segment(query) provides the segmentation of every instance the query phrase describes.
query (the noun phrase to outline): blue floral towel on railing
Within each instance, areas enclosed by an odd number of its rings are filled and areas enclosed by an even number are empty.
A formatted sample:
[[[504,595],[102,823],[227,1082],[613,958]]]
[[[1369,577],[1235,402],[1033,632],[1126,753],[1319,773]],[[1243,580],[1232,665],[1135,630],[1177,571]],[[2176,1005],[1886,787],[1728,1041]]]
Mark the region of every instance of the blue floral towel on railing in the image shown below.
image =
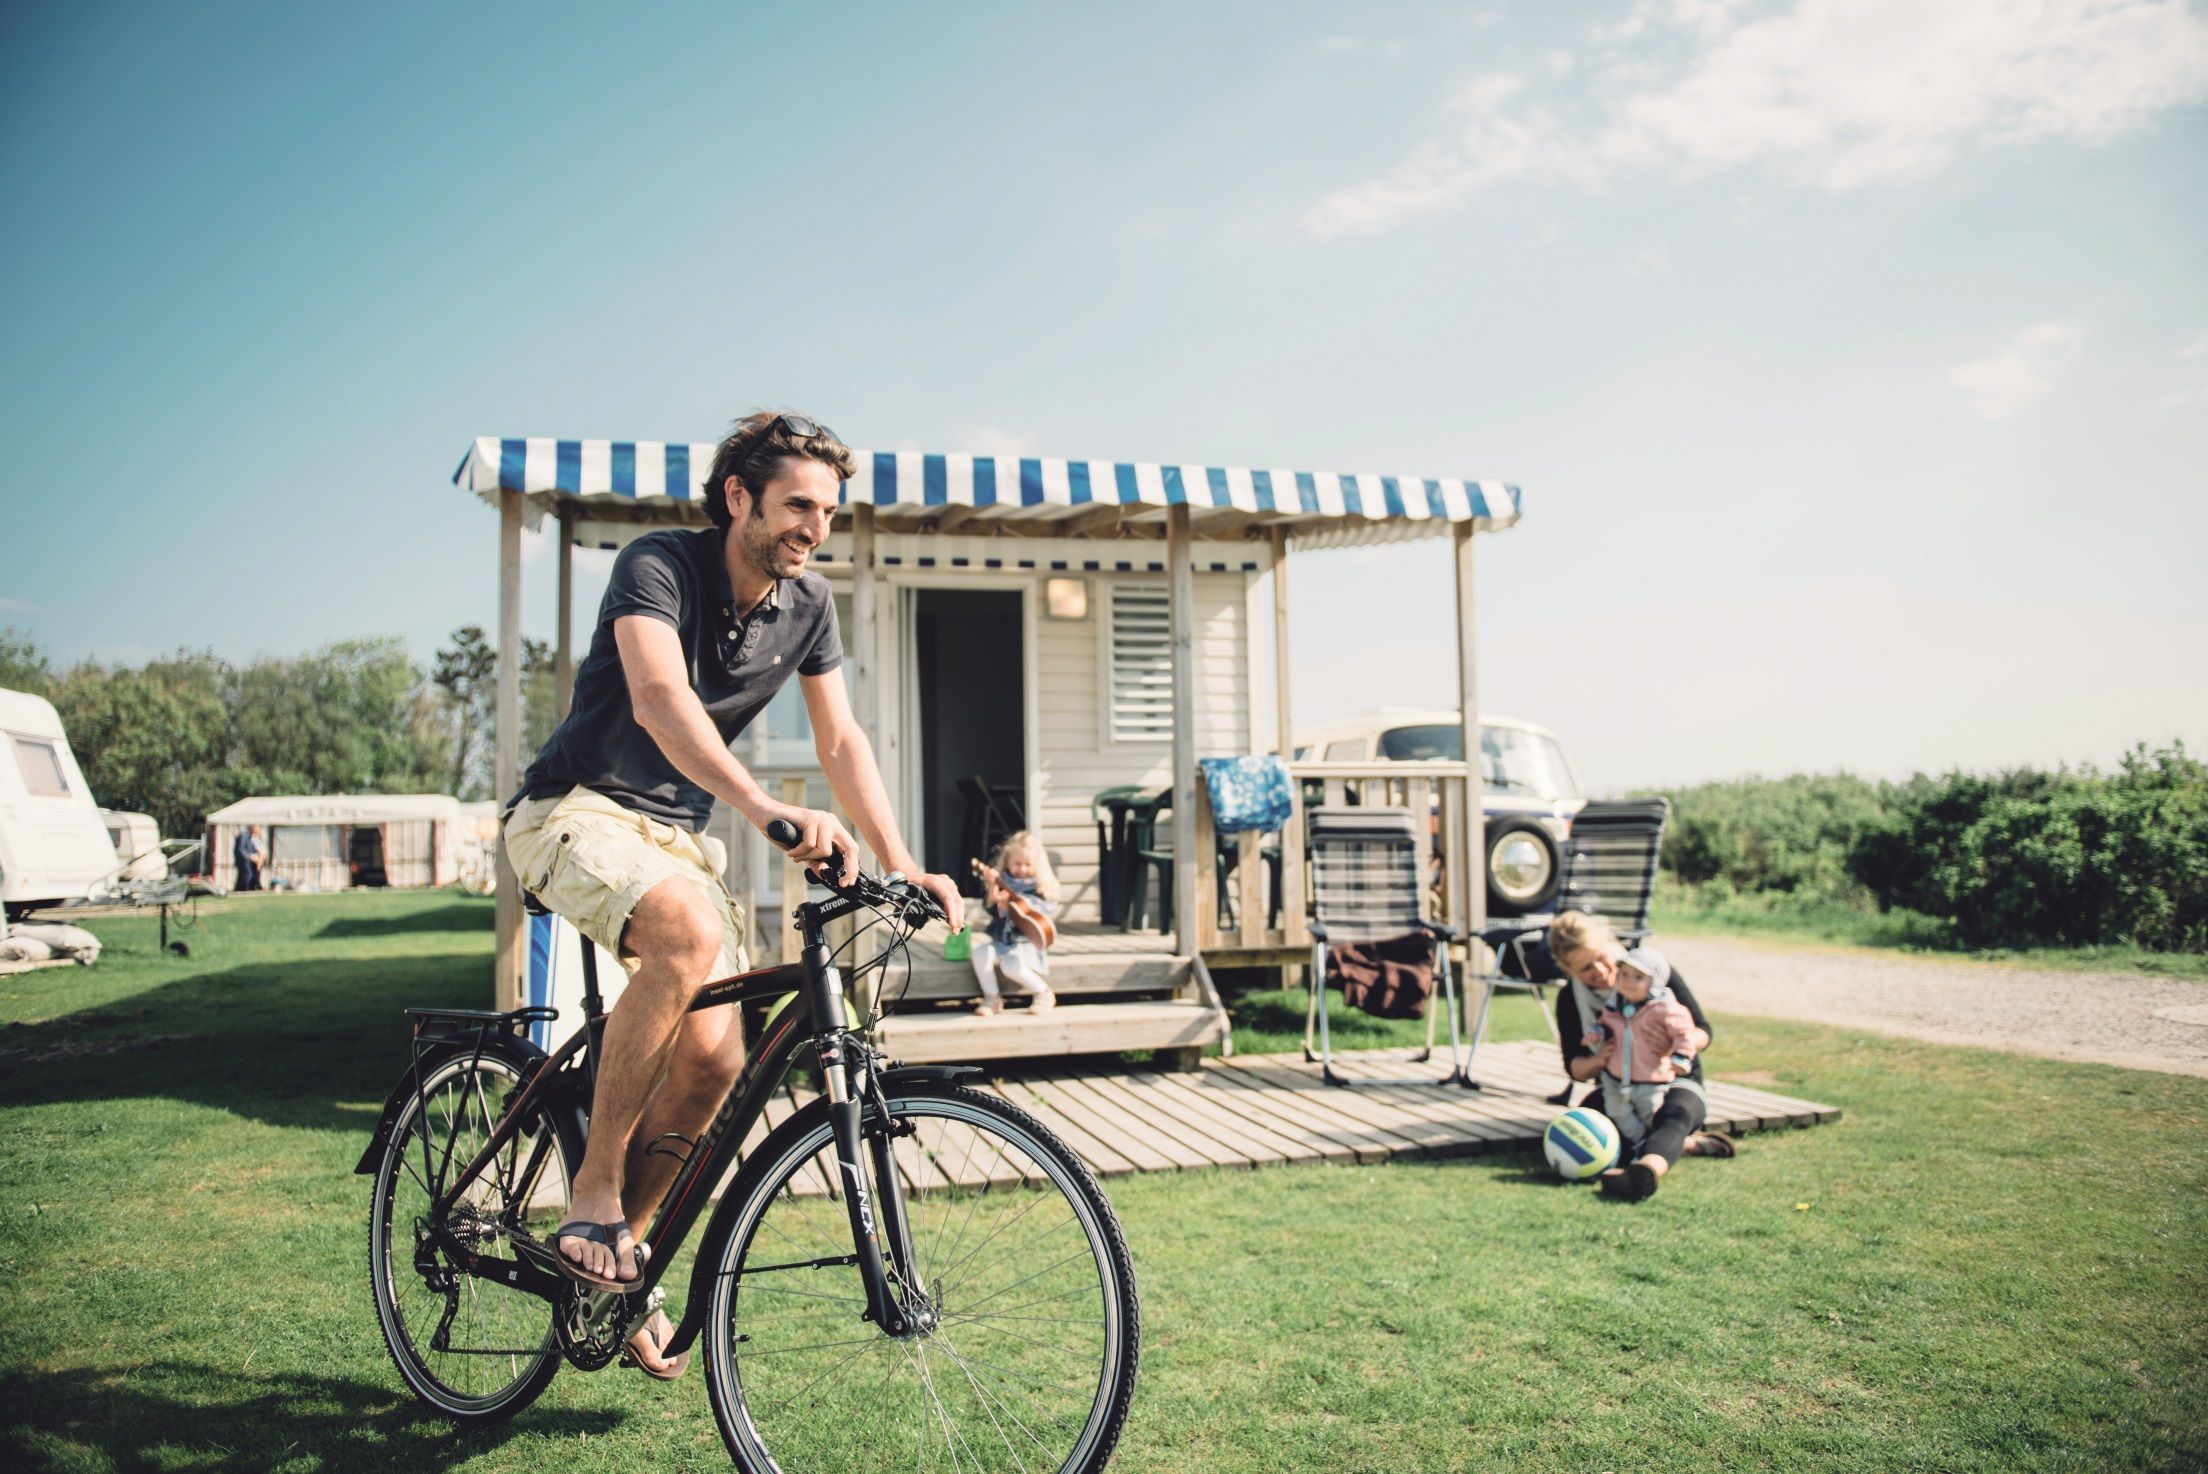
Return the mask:
[[[1223,758],[1205,758],[1200,761],[1214,815],[1215,829],[1222,834],[1251,830],[1268,831],[1282,828],[1292,813],[1291,778],[1286,764],[1276,755]]]

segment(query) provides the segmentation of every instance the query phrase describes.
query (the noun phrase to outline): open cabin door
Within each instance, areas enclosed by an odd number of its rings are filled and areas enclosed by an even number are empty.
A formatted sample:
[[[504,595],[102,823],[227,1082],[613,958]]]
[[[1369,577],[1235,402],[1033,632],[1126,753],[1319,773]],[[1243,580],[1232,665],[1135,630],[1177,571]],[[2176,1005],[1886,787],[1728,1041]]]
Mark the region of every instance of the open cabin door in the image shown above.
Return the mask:
[[[953,876],[969,894],[979,894],[969,861],[986,857],[1007,831],[1027,824],[1026,615],[1023,592],[1015,588],[906,588],[899,590],[900,658],[895,662],[901,699],[892,709],[900,719],[901,822],[927,868]]]

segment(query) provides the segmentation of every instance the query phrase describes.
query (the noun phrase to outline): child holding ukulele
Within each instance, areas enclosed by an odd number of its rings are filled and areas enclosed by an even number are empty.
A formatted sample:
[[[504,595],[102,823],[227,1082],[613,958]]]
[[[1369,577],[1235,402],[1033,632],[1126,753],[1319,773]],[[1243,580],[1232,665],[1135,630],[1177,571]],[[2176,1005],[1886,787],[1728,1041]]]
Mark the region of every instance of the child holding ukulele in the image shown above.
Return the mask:
[[[973,939],[971,958],[983,997],[975,1014],[988,1018],[1002,1012],[998,975],[1031,997],[1031,1011],[1040,1012],[1055,1006],[1056,998],[1047,981],[1049,948],[1057,938],[1051,914],[1055,909],[1058,886],[1039,838],[1024,829],[1009,836],[1000,847],[994,867],[975,861],[973,870],[982,879],[990,920],[986,931]]]

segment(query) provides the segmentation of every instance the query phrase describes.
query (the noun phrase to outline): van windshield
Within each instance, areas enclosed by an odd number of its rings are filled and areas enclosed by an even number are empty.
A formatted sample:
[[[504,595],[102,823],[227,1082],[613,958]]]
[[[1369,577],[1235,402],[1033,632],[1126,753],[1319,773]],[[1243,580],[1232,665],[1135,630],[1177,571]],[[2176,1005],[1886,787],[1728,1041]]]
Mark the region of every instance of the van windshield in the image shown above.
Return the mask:
[[[1581,797],[1576,779],[1559,745],[1551,737],[1514,728],[1482,727],[1483,781],[1490,790],[1557,800],[1575,800]],[[1399,727],[1384,732],[1380,739],[1380,756],[1393,761],[1460,760],[1462,755],[1461,728],[1447,723]]]

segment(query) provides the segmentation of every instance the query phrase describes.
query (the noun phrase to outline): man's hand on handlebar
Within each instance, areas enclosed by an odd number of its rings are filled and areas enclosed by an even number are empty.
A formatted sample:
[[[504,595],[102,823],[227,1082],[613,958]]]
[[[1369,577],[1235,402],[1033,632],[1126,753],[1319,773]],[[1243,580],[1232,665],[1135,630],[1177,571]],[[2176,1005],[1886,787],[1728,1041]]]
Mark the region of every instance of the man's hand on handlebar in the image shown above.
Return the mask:
[[[832,813],[777,804],[768,806],[755,821],[774,843],[778,844],[796,859],[809,865],[835,856],[841,867],[829,876],[840,885],[849,886],[859,875],[857,843]],[[784,843],[784,834],[776,834],[769,826],[778,821],[787,824],[796,834],[795,841]]]
[[[954,929],[962,925],[964,920],[964,902],[951,878],[945,874],[926,873],[909,877],[912,884],[923,890],[936,905],[949,925]]]

